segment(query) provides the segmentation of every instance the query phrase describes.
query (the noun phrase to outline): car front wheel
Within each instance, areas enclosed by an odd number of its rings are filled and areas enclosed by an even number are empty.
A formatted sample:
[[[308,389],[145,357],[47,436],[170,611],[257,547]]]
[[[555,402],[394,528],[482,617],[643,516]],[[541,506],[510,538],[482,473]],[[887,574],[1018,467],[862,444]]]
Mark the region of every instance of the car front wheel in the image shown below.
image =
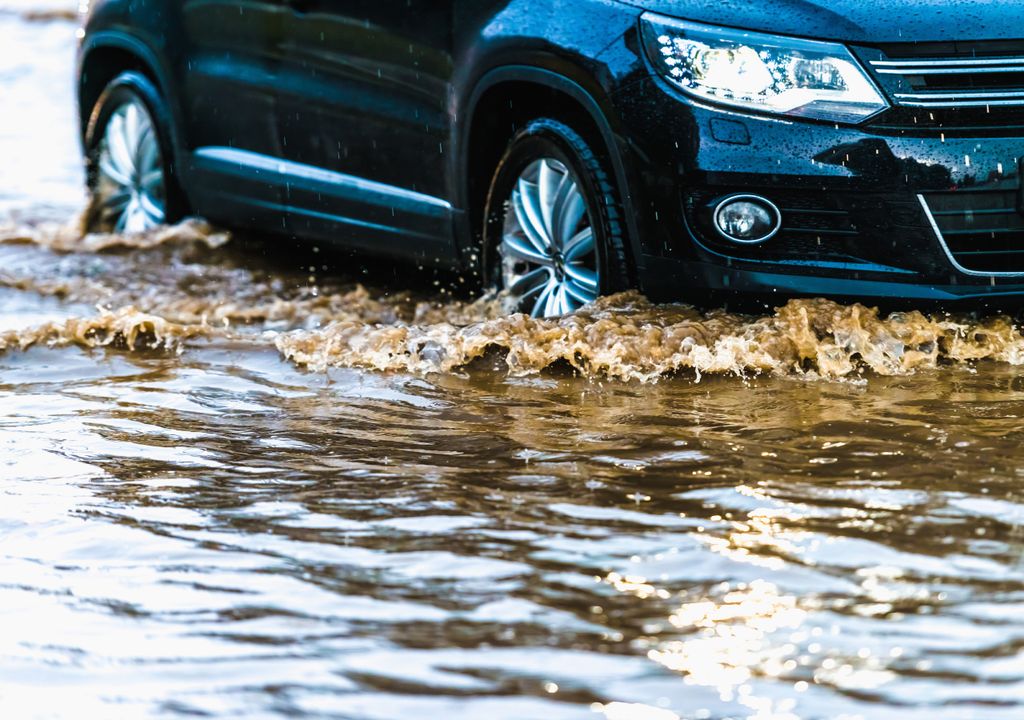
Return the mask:
[[[560,121],[541,119],[530,122],[512,140],[495,173],[489,194],[485,219],[485,261],[492,285],[506,292],[515,309],[537,317],[555,317],[574,312],[605,294],[628,288],[623,222],[617,195],[601,160],[579,134]]]
[[[89,191],[93,195],[88,229],[122,233],[140,233],[179,219],[182,214],[182,205],[169,162],[170,148],[165,128],[166,110],[156,90],[145,76],[135,72],[125,72],[113,80],[102,93],[91,116],[86,141]]]

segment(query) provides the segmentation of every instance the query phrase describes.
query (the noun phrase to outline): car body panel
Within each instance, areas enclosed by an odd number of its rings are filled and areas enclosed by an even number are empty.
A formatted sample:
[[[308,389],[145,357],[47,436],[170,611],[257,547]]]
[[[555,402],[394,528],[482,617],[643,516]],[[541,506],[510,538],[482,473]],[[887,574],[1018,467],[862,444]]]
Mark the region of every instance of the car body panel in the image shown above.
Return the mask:
[[[179,13],[181,35],[177,40],[181,45],[185,65],[179,69],[189,123],[188,132],[191,147],[229,144],[253,152],[274,155],[281,153],[281,140],[275,120],[279,79],[277,71],[287,6],[276,0],[247,0],[242,6],[235,0],[183,0],[170,12]]]
[[[451,69],[451,4],[427,0],[303,0],[290,3],[284,30],[277,99],[278,131],[282,140],[281,158],[304,166],[323,169],[314,183],[308,172],[299,172],[288,185],[289,229],[296,234],[344,239],[348,243],[398,254],[415,238],[424,256],[454,260],[451,204],[437,197],[445,194],[445,145],[447,138],[447,102]],[[332,173],[359,179],[362,183],[331,182]],[[385,192],[365,192],[369,186]]]
[[[285,159],[319,166],[432,195],[444,195],[443,173],[444,145],[447,139],[447,104],[452,70],[450,5],[432,0],[303,0],[301,11],[291,10],[286,25],[278,94],[279,121]]]
[[[763,295],[818,293],[948,301],[1010,299],[1024,295],[1024,262],[1019,274],[961,272],[929,214],[928,199],[955,204],[970,194],[988,199],[1023,193],[1018,158],[1024,157],[1024,113],[1011,108],[987,118],[892,109],[858,126],[781,118],[699,103],[657,75],[641,45],[638,20],[645,9],[736,27],[847,41],[866,68],[896,41],[913,50],[907,39],[1024,38],[1002,10],[971,0],[930,16],[938,4],[913,0],[890,6],[774,0],[767,5],[625,0],[358,0],[347,4],[330,0],[258,1],[233,7],[255,15],[243,24],[229,18],[220,1],[94,0],[82,52],[111,41],[135,48],[158,77],[175,117],[176,146],[186,191],[196,210],[223,224],[335,242],[374,253],[463,270],[471,268],[479,256],[473,188],[489,180],[471,175],[471,141],[481,99],[513,82],[555,91],[572,100],[587,117],[622,199],[638,287],[655,299],[697,300],[724,293]],[[789,217],[843,217],[844,228],[786,225],[795,249],[777,241],[753,248],[726,247],[707,230],[708,202],[737,191],[759,192],[777,201]],[[974,53],[975,45],[948,43],[934,48]],[[218,23],[230,23],[233,33],[217,33]]]
[[[723,2],[719,0],[622,0],[636,8],[698,22],[772,33],[865,44],[901,42],[992,40],[1021,38],[1024,11],[1013,3],[994,2],[989,0],[901,0],[897,2],[861,0],[761,0],[757,2]]]

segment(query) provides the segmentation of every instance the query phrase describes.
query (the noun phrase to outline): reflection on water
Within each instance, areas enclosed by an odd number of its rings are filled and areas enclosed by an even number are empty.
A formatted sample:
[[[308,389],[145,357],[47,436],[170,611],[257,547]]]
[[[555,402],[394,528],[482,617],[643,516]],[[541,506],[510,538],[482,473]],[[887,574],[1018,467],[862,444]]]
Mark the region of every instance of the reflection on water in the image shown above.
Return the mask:
[[[608,717],[1019,717],[1024,686],[1019,464],[1024,391],[1012,369],[991,364],[980,374],[957,368],[859,384],[811,384],[785,379],[673,381],[647,386],[487,372],[421,378],[340,370],[314,375],[289,368],[272,350],[205,340],[182,354],[35,348],[0,358],[0,534],[0,653],[4,702],[57,712],[91,708],[97,715],[205,712],[218,716],[282,713],[395,718],[444,712],[459,717],[584,717],[607,705]]]
[[[630,295],[576,318],[549,323],[502,318],[498,302],[456,303],[368,287],[306,267],[296,269],[193,224],[143,238],[88,238],[40,222],[72,216],[74,202],[58,211],[26,190],[0,243],[0,590],[0,711],[4,717],[271,717],[676,720],[698,718],[1017,719],[1024,713],[1024,468],[1019,330],[1006,318],[892,317],[812,300],[762,318],[653,307]],[[38,27],[0,13],[0,30],[26,44]],[[72,41],[73,25],[42,22],[43,36]]]

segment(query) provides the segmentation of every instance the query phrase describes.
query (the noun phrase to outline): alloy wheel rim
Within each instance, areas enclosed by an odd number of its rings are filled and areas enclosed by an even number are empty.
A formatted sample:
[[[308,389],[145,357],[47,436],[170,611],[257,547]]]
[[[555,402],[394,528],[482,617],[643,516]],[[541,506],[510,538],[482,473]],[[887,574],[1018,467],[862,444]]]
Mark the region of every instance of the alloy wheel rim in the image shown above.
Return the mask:
[[[600,284],[594,231],[589,219],[585,197],[575,177],[563,163],[553,158],[544,158],[533,162],[521,173],[512,192],[503,230],[501,252],[504,287],[523,309],[535,317],[553,317],[573,312],[597,299]]]
[[[138,233],[153,229],[165,222],[165,183],[162,155],[156,129],[148,110],[138,101],[130,100],[114,110],[106,125],[99,150],[97,196],[101,220],[104,226],[118,233]]]

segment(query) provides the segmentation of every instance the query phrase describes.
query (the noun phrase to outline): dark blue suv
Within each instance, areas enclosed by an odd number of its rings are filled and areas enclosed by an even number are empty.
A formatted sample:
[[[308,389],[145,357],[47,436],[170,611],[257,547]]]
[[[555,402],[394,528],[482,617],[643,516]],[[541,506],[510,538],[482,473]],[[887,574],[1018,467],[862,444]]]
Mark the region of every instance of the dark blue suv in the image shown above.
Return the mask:
[[[1019,159],[1024,155],[1024,14],[1017,3],[982,0],[735,0],[92,0],[80,53],[79,102],[96,226],[131,233],[195,212],[227,226],[332,241],[359,250],[457,270],[473,287],[505,289],[518,307],[541,317],[568,313],[606,293],[636,287],[654,299],[705,301],[727,294],[756,298],[814,294],[873,300],[1008,302],[1024,296],[1024,196]]]

